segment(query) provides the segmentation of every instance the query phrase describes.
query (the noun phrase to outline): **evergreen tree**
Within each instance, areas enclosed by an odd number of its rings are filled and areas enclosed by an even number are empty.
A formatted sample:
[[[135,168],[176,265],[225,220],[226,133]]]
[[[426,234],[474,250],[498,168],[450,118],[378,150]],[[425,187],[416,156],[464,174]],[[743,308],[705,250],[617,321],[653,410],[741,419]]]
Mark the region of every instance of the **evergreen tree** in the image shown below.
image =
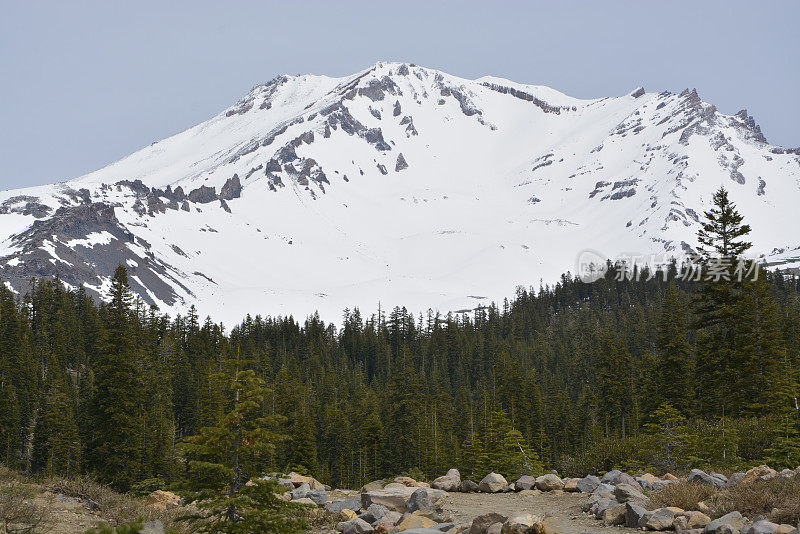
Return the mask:
[[[687,315],[689,302],[679,290],[674,282],[668,285],[661,308],[658,324],[656,348],[655,379],[651,381],[652,387],[651,395],[656,406],[666,402],[678,408],[681,412],[689,413],[694,409],[693,380],[694,373],[693,348],[688,339],[689,325]]]
[[[701,245],[703,280],[695,299],[696,327],[698,331],[697,364],[698,381],[697,394],[701,412],[705,415],[720,415],[727,405],[728,413],[738,408],[728,400],[728,393],[732,388],[741,384],[741,378],[735,366],[735,330],[737,322],[737,308],[741,302],[741,284],[737,282],[735,271],[741,260],[741,255],[751,247],[751,243],[743,239],[751,231],[748,225],[742,223],[743,217],[729,199],[726,189],[720,188],[713,196],[714,207],[705,213],[706,220],[697,235]]]
[[[140,370],[137,365],[137,353],[132,333],[130,311],[131,298],[126,269],[121,265],[116,269],[111,286],[111,300],[105,308],[101,347],[95,366],[95,394],[92,405],[91,422],[92,432],[89,453],[91,466],[103,480],[110,482],[119,489],[125,490],[141,477],[141,447],[142,430],[139,417],[143,402]]]
[[[282,437],[273,430],[279,418],[264,415],[263,402],[270,392],[252,370],[237,372],[229,382],[228,392],[233,407],[215,426],[202,428],[199,434],[188,438],[184,444],[188,464],[185,494],[190,502],[197,502],[199,508],[206,512],[204,520],[197,524],[203,532],[270,532],[285,533],[300,532],[304,526],[303,520],[293,516],[296,508],[278,497],[277,492],[285,491],[273,480],[259,479],[275,453],[275,443]]]

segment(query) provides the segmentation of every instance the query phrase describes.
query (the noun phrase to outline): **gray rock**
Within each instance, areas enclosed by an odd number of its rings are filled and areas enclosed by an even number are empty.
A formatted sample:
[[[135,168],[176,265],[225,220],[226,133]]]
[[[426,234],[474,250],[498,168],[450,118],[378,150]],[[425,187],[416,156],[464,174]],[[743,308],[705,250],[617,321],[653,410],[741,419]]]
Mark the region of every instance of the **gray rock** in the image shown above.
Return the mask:
[[[592,493],[600,484],[600,479],[594,475],[590,475],[585,477],[578,481],[577,486],[579,491],[585,493]]]
[[[354,498],[334,501],[325,505],[325,509],[333,513],[339,513],[345,509],[351,510],[356,512],[361,509],[361,497],[356,497]]]
[[[503,523],[508,519],[507,517],[497,513],[490,513],[478,516],[474,519],[469,530],[469,534],[487,534],[488,528],[495,524],[499,524],[501,528]]]
[[[373,525],[378,521],[382,519],[389,512],[388,508],[382,505],[376,504],[372,504],[366,511],[359,516],[359,518]]]
[[[626,509],[625,526],[632,528],[640,528],[644,526],[649,518],[653,514],[643,507],[637,504],[630,502],[626,502]]]
[[[473,481],[469,480],[462,480],[460,487],[460,491],[466,493],[473,493],[478,491],[478,484]]]
[[[715,487],[723,487],[727,481],[722,479],[720,476],[712,476],[699,469],[692,469],[688,476],[688,481],[708,485]]]
[[[662,531],[671,529],[675,518],[675,512],[667,508],[660,508],[653,511],[652,515],[646,522],[645,527],[649,530],[655,530]]]
[[[302,483],[300,486],[290,492],[291,494],[292,500],[296,500],[307,497],[309,492],[311,491],[310,487],[308,483]]]
[[[589,512],[599,519],[602,518],[603,514],[606,510],[618,505],[619,503],[615,500],[610,498],[602,497],[593,504],[589,510]]]
[[[433,509],[438,498],[434,495],[430,489],[426,488],[417,488],[411,495],[406,502],[406,512],[410,513],[419,510]]]
[[[765,519],[760,520],[757,520],[750,524],[745,526],[740,530],[741,534],[773,534],[780,526]]]
[[[324,488],[319,488],[321,489],[312,490],[307,493],[306,496],[308,498],[312,501],[317,505],[320,506],[324,505],[327,501],[327,493]]]
[[[631,476],[619,470],[612,470],[605,474],[600,481],[602,483],[609,484],[615,486],[622,483],[627,483],[641,491],[642,489],[638,482]]]
[[[363,486],[359,491],[360,493],[364,493],[375,490],[383,488],[386,484],[384,480],[380,479],[381,480],[376,480],[368,483]]]
[[[704,532],[707,534],[738,534],[745,525],[744,517],[737,510],[712,521],[705,527]]]
[[[526,475],[522,475],[515,483],[515,491],[529,490],[535,488],[536,484],[536,478],[532,476]]]
[[[536,488],[542,491],[550,491],[563,489],[564,483],[557,475],[551,474],[548,474],[541,476],[536,479]]]
[[[591,492],[594,494],[598,494],[609,493],[613,494],[614,490],[614,486],[613,486],[609,484],[601,483]]]
[[[497,473],[490,473],[481,480],[478,486],[480,491],[488,493],[498,493],[504,491],[508,485],[508,483],[504,477]]]
[[[627,483],[623,483],[616,486],[614,490],[615,499],[621,503],[625,503],[629,501],[633,501],[641,503],[649,503],[649,499],[639,490]]]
[[[87,510],[92,511],[98,511],[102,509],[101,505],[95,501],[91,499],[87,499],[84,506]]]
[[[397,159],[396,158],[395,172],[397,172],[405,169],[408,168],[408,164],[405,159],[402,153],[399,153]]]
[[[461,479],[459,471],[456,469],[450,469],[446,475],[436,478],[431,484],[431,488],[443,490],[444,491],[455,492],[459,491],[461,483]],[[402,153],[398,158],[398,162],[402,155]]]
[[[365,521],[359,518],[357,518],[347,521],[336,524],[336,530],[345,534],[367,534],[374,531],[373,527]]]

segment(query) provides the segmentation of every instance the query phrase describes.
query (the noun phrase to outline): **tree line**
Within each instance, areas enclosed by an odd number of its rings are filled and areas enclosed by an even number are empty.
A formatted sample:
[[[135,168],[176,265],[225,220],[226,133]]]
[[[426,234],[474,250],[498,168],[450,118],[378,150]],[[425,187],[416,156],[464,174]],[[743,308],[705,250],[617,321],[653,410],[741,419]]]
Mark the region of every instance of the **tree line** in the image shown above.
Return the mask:
[[[735,280],[732,262],[722,279],[693,281],[680,276],[681,266],[674,261],[655,276],[617,279],[613,265],[602,278],[588,285],[567,273],[555,284],[519,289],[513,298],[466,314],[412,313],[401,307],[364,316],[359,309],[345,310],[339,327],[312,315],[306,318],[249,316],[229,330],[194,311],[172,318],[146,306],[130,292],[124,266],[115,271],[108,301],[97,303],[81,288],[69,290],[58,280],[33,280],[25,296],[16,295],[0,282],[0,462],[25,472],[65,475],[88,473],[123,490],[179,482],[191,476],[191,459],[199,441],[210,447],[209,437],[239,410],[258,423],[271,445],[260,450],[254,473],[303,471],[337,487],[355,487],[369,480],[405,473],[420,477],[439,476],[453,466],[475,480],[492,470],[511,476],[555,468],[563,474],[581,475],[621,467],[663,470],[708,465],[717,467],[767,461],[776,467],[800,465],[800,421],[797,402],[800,362],[800,279],[777,270],[760,272],[757,280]],[[721,189],[699,235],[705,263],[717,254],[740,258],[750,245],[745,240],[749,229]],[[243,412],[230,384],[246,379],[266,385]]]

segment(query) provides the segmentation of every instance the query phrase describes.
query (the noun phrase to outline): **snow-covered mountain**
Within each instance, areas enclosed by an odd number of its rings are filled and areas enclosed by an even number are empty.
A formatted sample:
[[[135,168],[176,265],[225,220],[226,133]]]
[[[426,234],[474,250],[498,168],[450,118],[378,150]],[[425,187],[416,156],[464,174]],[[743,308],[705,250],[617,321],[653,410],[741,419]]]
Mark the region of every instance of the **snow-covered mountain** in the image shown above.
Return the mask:
[[[22,294],[33,277],[58,275],[64,283],[104,295],[117,263],[128,265],[133,288],[147,301],[170,313],[182,313],[192,303],[203,313],[231,324],[248,313],[305,315],[318,309],[325,319],[338,320],[344,308],[404,305],[411,310],[463,310],[514,294],[515,287],[555,281],[562,272],[573,271],[579,251],[590,248],[612,258],[626,252],[679,254],[694,247],[698,222],[715,189],[724,184],[752,227],[753,247],[771,263],[800,266],[800,240],[796,212],[800,199],[800,150],[771,146],[746,110],[729,117],[701,100],[695,91],[648,93],[639,88],[626,96],[580,100],[543,86],[524,85],[493,77],[468,80],[411,64],[379,63],[351,77],[281,76],[252,90],[232,107],[191,129],[151,145],[101,170],[58,184],[0,192],[0,279]]]

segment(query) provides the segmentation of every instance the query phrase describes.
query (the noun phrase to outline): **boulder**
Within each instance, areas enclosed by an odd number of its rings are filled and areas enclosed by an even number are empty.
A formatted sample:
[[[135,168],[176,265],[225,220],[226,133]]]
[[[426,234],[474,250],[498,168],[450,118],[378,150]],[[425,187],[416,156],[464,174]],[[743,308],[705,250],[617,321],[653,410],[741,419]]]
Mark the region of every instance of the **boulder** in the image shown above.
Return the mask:
[[[502,526],[502,534],[529,534],[532,532],[534,525],[540,521],[538,517],[531,514],[525,514],[523,515],[515,516],[508,519]]]
[[[338,513],[345,509],[353,511],[357,511],[361,509],[361,497],[353,497],[355,498],[334,501],[325,505],[325,509],[333,513]]]
[[[675,512],[674,509],[668,508],[660,508],[653,511],[653,513],[645,524],[646,529],[661,531],[668,530],[672,528],[675,516]]]
[[[363,520],[373,525],[384,517],[388,512],[389,514],[389,509],[382,505],[378,504],[371,504],[367,510],[358,517]]]
[[[710,513],[710,507],[703,501],[699,501],[697,505],[698,510],[706,514]]]
[[[600,484],[600,479],[593,475],[589,475],[579,480],[576,484],[578,491],[585,493],[592,493]]]
[[[384,480],[376,480],[366,484],[360,488],[359,493],[364,493],[375,490],[379,489],[383,489],[386,484]]]
[[[389,484],[385,488],[371,491],[361,494],[361,508],[367,510],[371,504],[381,504],[391,510],[397,511],[402,513],[406,511],[406,503],[416,491],[424,491],[429,493],[432,497],[434,502],[438,502],[442,497],[446,496],[446,492],[440,490],[425,488],[412,488],[399,484]]]
[[[306,497],[311,490],[309,483],[303,483],[295,489],[290,492],[293,501],[301,499]]]
[[[704,529],[704,534],[738,534],[745,525],[744,519],[739,511],[734,511],[710,522]]]
[[[502,475],[495,473],[490,473],[481,480],[478,486],[480,491],[488,493],[498,493],[503,491],[508,487],[508,483]]]
[[[146,506],[158,510],[164,510],[179,507],[181,503],[180,497],[171,492],[162,490],[156,490],[147,496],[145,500]]]
[[[357,518],[351,520],[338,523],[337,524],[335,529],[343,534],[365,534],[373,532],[373,527],[364,520]]]
[[[598,519],[602,519],[603,515],[606,510],[618,505],[619,503],[615,500],[611,498],[606,498],[604,497],[599,499],[593,504],[589,510],[590,513],[594,515]]]
[[[692,482],[709,485],[715,487],[723,487],[728,480],[722,480],[721,478],[710,475],[699,469],[692,469],[688,476],[688,480]]]
[[[319,506],[323,506],[327,501],[327,491],[323,488],[319,488],[321,489],[311,490],[305,496]]]
[[[766,465],[761,465],[748,470],[745,474],[741,479],[740,484],[749,484],[755,481],[755,480],[772,478],[776,475],[776,471],[768,466]]]
[[[666,474],[662,476],[662,479],[666,481],[674,481],[678,480],[678,477],[670,473],[666,473]]]
[[[436,478],[431,484],[431,488],[438,489],[445,491],[455,492],[459,491],[461,483],[461,479],[459,471],[456,469],[450,469],[445,476]]]
[[[469,480],[463,480],[460,485],[460,491],[466,493],[473,493],[478,491],[478,484],[473,481]]]
[[[626,502],[625,526],[636,529],[644,527],[649,518],[653,514],[643,507],[637,504],[630,502]]]
[[[626,518],[626,504],[618,504],[604,510],[601,519],[605,525],[624,525]]]
[[[426,529],[435,526],[437,522],[429,518],[418,515],[408,515],[399,521],[396,525],[399,531],[405,531],[411,529]]]
[[[394,479],[395,484],[396,483],[402,484],[408,487],[419,487],[417,481],[412,478],[403,476],[399,476]]]
[[[575,492],[579,491],[578,487],[577,485],[580,479],[574,478],[564,479],[564,488],[563,488],[565,492]]]
[[[780,526],[765,519],[757,520],[750,524],[745,526],[740,530],[741,534],[774,534]]]
[[[642,504],[649,504],[650,500],[639,490],[627,483],[623,483],[616,486],[614,490],[614,495],[617,501],[621,503],[625,503],[629,501],[633,501]]]
[[[517,491],[528,490],[533,489],[536,485],[536,477],[528,475],[522,475],[515,483],[515,490]]]
[[[552,474],[547,474],[542,476],[541,476],[536,479],[536,488],[542,491],[547,491],[562,490],[564,486],[564,482],[556,475]]]
[[[422,488],[416,488],[406,502],[405,511],[410,513],[419,510],[434,509],[441,496],[437,496],[433,493],[434,489]]]
[[[794,478],[796,475],[795,471],[787,468],[781,471],[778,475],[779,476],[783,478]]]
[[[563,530],[560,524],[557,519],[551,516],[546,516],[539,522],[534,525],[533,534],[563,534]]]
[[[499,523],[502,525],[508,519],[507,517],[497,513],[489,513],[487,514],[481,515],[474,518],[469,530],[469,534],[487,534],[488,529],[493,525]]]
[[[286,477],[294,486],[296,488],[300,487],[303,484],[307,484],[311,490],[320,489],[324,489],[324,485],[313,477],[309,477],[301,475],[295,472],[290,472]]]
[[[614,490],[614,486],[608,484],[602,483],[596,487],[592,492],[594,494],[604,494],[608,493],[613,495]]]
[[[349,521],[358,517],[355,511],[348,509],[343,509],[338,513],[338,517],[340,522],[344,522]]]
[[[314,506],[318,505],[308,497],[304,497],[302,498],[296,499],[292,499],[292,503],[304,505]]]
[[[704,528],[711,522],[711,518],[703,512],[697,511],[687,512],[687,524],[686,529],[700,529]]]
[[[622,483],[626,483],[637,488],[641,491],[641,487],[635,479],[630,475],[619,470],[612,470],[605,474],[600,481],[602,483],[609,484],[615,486]]]

